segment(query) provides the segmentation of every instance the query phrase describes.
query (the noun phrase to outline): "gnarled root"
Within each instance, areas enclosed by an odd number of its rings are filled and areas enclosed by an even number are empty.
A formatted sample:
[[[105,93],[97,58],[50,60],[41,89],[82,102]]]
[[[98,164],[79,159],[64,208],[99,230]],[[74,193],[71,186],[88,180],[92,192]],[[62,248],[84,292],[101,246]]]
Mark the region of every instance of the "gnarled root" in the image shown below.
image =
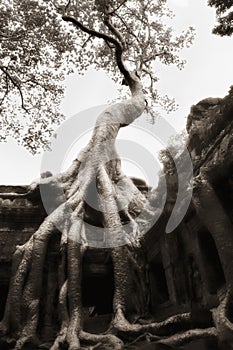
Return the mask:
[[[233,349],[233,324],[230,319],[229,314],[233,311],[229,309],[233,308],[232,307],[232,295],[230,289],[226,292],[226,294],[224,298],[223,297],[219,305],[216,309],[213,310],[213,317],[216,328],[218,335],[219,344],[221,349]]]
[[[41,324],[43,320],[41,307],[47,307],[41,302],[43,277],[44,268],[50,239],[57,233],[57,227],[61,232],[60,245],[57,253],[59,264],[57,275],[58,292],[54,301],[58,307],[59,327],[56,338],[50,346],[50,350],[59,350],[64,346],[71,350],[77,350],[90,344],[92,348],[121,350],[125,347],[122,339],[127,342],[144,337],[168,345],[180,345],[195,339],[220,337],[221,341],[229,344],[233,329],[232,325],[227,316],[227,311],[230,301],[230,294],[221,302],[214,315],[215,329],[212,324],[208,329],[192,329],[189,313],[173,316],[162,322],[156,322],[144,324],[131,324],[126,317],[129,305],[129,294],[132,289],[132,277],[130,271],[134,269],[134,278],[138,279],[140,283],[136,283],[139,293],[141,293],[139,314],[146,314],[147,299],[146,290],[143,286],[145,270],[137,262],[132,252],[140,248],[140,237],[147,229],[153,214],[153,206],[148,195],[141,193],[130,179],[123,174],[120,169],[120,161],[117,157],[113,142],[120,127],[117,123],[113,125],[102,125],[98,124],[94,131],[93,138],[80,157],[67,172],[59,177],[52,177],[51,186],[55,186],[56,178],[61,182],[61,186],[67,197],[65,201],[57,206],[51,214],[46,218],[37,231],[23,246],[17,248],[13,258],[12,275],[4,317],[0,326],[1,333],[15,341],[15,350],[21,350],[27,342],[37,344],[44,341]],[[90,242],[84,218],[88,217],[87,209],[87,194],[94,183],[97,208],[102,216],[101,228],[104,233],[103,237],[97,237],[98,241],[94,242],[97,248],[99,242],[101,248],[110,248],[113,263],[115,288],[113,304],[114,316],[107,334],[91,334],[83,331],[81,283],[82,275],[82,259],[85,248]],[[111,150],[101,146],[101,142],[107,143]],[[113,119],[108,110],[107,118]],[[48,186],[48,180],[43,186]]]
[[[193,329],[179,333],[173,335],[164,339],[159,340],[155,343],[167,345],[174,347],[177,346],[182,346],[193,341],[196,341],[202,339],[216,339],[217,337],[217,331],[215,327],[209,327],[211,328],[201,329]]]
[[[112,334],[98,335],[90,334],[82,330],[82,322],[81,280],[82,270],[82,257],[85,250],[82,243],[86,242],[84,222],[85,194],[95,175],[91,165],[91,157],[87,156],[87,160],[83,165],[80,176],[78,171],[73,170],[69,172],[69,176],[63,176],[64,181],[70,181],[72,175],[77,174],[70,187],[67,201],[58,206],[44,221],[29,241],[22,246],[17,247],[13,259],[12,274],[9,292],[4,317],[1,323],[1,333],[16,340],[15,350],[21,350],[27,342],[36,344],[40,343],[39,337],[44,335],[38,333],[38,327],[41,320],[41,300],[44,265],[46,261],[49,240],[57,233],[57,226],[62,229],[60,245],[58,276],[58,285],[59,293],[57,302],[59,307],[60,330],[51,348],[53,350],[59,349],[64,343],[72,350],[81,349],[80,340],[85,343],[100,343],[109,348],[122,349],[122,341]],[[122,179],[126,177],[105,164],[98,164],[98,187],[101,197],[100,202],[104,203],[104,226],[115,235],[116,243],[118,239],[122,239],[123,226],[118,211],[117,192],[117,181],[112,178],[120,175]],[[131,180],[129,180],[130,186],[129,195],[132,199],[138,190]],[[120,261],[114,261],[116,272],[117,268],[119,273],[123,273]],[[83,178],[86,169],[87,177]],[[80,169],[80,163],[77,163],[78,169]],[[134,209],[138,205],[134,202]],[[111,178],[110,176],[109,169],[111,169]]]

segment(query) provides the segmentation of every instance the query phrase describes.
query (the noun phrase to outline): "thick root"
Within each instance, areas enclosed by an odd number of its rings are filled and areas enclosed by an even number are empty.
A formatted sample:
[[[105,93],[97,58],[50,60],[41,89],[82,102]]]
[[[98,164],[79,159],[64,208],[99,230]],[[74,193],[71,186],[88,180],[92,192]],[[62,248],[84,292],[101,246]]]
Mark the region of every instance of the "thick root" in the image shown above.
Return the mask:
[[[62,345],[64,345],[66,341],[67,333],[67,327],[63,327],[57,336],[51,348],[49,349],[52,350],[60,350]]]
[[[62,204],[47,217],[38,230],[24,246],[17,248],[13,259],[12,276],[5,312],[4,318],[0,325],[0,333],[13,335],[16,339],[15,350],[21,350],[26,343],[40,344],[37,335],[40,312],[43,268],[45,264],[48,241],[56,231],[56,224],[63,228],[61,236],[58,273],[58,293],[57,301],[59,309],[60,330],[50,350],[59,350],[67,345],[69,350],[78,350],[89,345],[89,349],[109,349],[120,350],[125,348],[124,342],[120,338],[127,342],[136,343],[144,338],[167,346],[180,346],[195,340],[205,338],[214,339],[219,338],[222,344],[227,344],[230,350],[233,328],[232,324],[227,317],[227,312],[230,301],[230,292],[214,312],[214,322],[216,327],[209,326],[205,329],[197,328],[192,330],[192,324],[189,313],[173,316],[161,322],[153,322],[145,324],[132,324],[126,319],[127,311],[127,294],[130,290],[130,276],[132,269],[139,282],[138,288],[142,294],[139,313],[142,317],[143,307],[147,305],[146,288],[144,284],[144,272],[132,253],[140,248],[140,234],[146,230],[149,220],[154,215],[153,208],[146,195],[140,192],[130,179],[122,175],[119,169],[114,172],[112,168],[108,168],[104,163],[98,164],[97,187],[99,191],[99,206],[103,212],[103,226],[111,235],[112,242],[114,247],[111,251],[114,273],[114,279],[115,287],[113,305],[114,315],[108,334],[93,334],[85,332],[82,327],[82,298],[81,291],[82,269],[82,258],[85,250],[81,243],[85,241],[85,231],[83,222],[85,205],[84,201],[87,190],[95,174],[91,168],[92,162],[90,157],[82,169],[80,161],[75,162],[72,168],[62,179],[68,197],[67,202]],[[124,227],[124,219],[129,225],[129,232]],[[128,246],[121,246],[124,239]],[[84,151],[83,160],[88,155]],[[138,216],[142,211],[144,215]],[[87,165],[87,177],[85,171]]]
[[[179,333],[169,337],[157,341],[158,344],[161,344],[171,346],[171,347],[182,346],[193,341],[195,341],[201,339],[217,339],[217,331],[215,327],[210,327],[212,328],[202,329],[194,329],[186,331],[182,333]]]
[[[156,322],[147,324],[132,324],[128,322],[124,315],[123,311],[119,308],[116,313],[114,318],[112,322],[112,326],[114,330],[118,332],[123,332],[124,334],[139,335],[137,334],[148,333],[155,334],[159,336],[162,334],[168,334],[172,331],[172,327],[174,332],[177,327],[188,327],[190,323],[190,313],[186,313],[177,315],[170,317],[164,321],[160,322]]]
[[[99,349],[112,350],[120,350],[124,349],[124,343],[119,338],[114,335],[110,334],[103,334],[105,335],[99,334],[93,334],[82,331],[80,333],[80,339],[85,342],[87,342],[90,344],[97,344],[99,347]]]
[[[76,333],[75,338],[71,337],[67,329],[63,329],[63,331],[59,333],[53,345],[49,350],[60,350],[62,345],[66,344],[69,350],[77,349],[81,349],[85,348],[90,349],[120,350],[124,349],[124,342],[114,335],[110,334],[93,334],[86,332],[82,330],[77,334]],[[80,344],[81,341],[82,347]]]
[[[233,349],[233,324],[228,317],[230,306],[232,302],[232,298],[231,294],[229,289],[229,291],[227,291],[226,295],[222,300],[219,305],[214,311],[213,309],[213,315],[214,323],[215,323],[218,334],[219,344],[220,342],[221,349],[225,348],[230,349],[228,350]]]

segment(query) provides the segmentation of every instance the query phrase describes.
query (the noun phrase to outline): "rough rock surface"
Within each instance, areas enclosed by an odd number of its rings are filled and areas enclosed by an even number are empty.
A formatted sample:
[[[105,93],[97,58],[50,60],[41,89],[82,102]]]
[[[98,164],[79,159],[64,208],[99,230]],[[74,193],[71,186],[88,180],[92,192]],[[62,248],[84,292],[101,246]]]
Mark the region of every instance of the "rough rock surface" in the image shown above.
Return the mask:
[[[187,120],[188,142],[187,146],[191,156],[194,170],[194,191],[193,200],[181,224],[170,234],[164,234],[166,223],[176,200],[177,190],[177,175],[173,163],[170,164],[170,170],[166,172],[166,177],[168,193],[165,208],[159,220],[143,239],[143,245],[147,258],[147,285],[150,297],[149,304],[150,311],[155,319],[160,320],[177,313],[191,311],[194,322],[203,322],[203,327],[211,322],[211,309],[217,307],[225,291],[228,278],[226,268],[227,260],[229,267],[233,262],[230,255],[224,260],[224,248],[228,243],[222,237],[223,245],[223,250],[219,248],[219,242],[216,242],[216,234],[212,233],[211,218],[211,204],[203,217],[203,210],[198,209],[196,197],[201,198],[199,184],[205,178],[210,183],[218,202],[227,218],[233,225],[233,95],[232,88],[226,98],[208,98],[191,107],[190,113]],[[12,254],[16,246],[25,242],[38,227],[46,215],[41,202],[39,193],[22,197],[21,194],[27,193],[29,187],[13,186],[0,186],[0,288],[1,292],[0,305],[0,318],[2,317],[9,283]],[[83,293],[86,307],[93,307],[93,316],[86,321],[86,330],[92,330],[103,331],[108,323],[111,312],[111,299],[113,295],[113,286],[112,267],[107,251],[97,251],[88,252],[84,262]],[[213,349],[216,344],[205,343],[205,345],[198,345],[198,348]],[[90,292],[97,284],[100,280],[100,288],[96,290],[95,297]],[[105,290],[105,294],[101,294],[101,288]],[[205,215],[211,219],[206,221]]]

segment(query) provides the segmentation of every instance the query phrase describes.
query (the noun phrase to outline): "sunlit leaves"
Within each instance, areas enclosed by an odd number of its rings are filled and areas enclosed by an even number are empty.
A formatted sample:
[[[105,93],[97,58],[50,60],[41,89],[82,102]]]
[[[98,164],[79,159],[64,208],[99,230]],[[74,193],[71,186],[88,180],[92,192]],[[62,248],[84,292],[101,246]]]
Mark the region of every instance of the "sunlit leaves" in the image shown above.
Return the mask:
[[[55,124],[59,124],[62,119],[59,106],[63,95],[63,87],[62,82],[70,67],[70,62],[76,54],[76,46],[74,42],[74,35],[66,28],[52,3],[47,1],[19,0],[5,1],[0,3],[0,21],[4,24],[0,30],[0,80],[0,106],[1,140],[10,135],[16,138],[22,144],[33,152],[46,145],[48,138],[54,128]]]
[[[231,36],[233,32],[233,0],[209,0],[209,5],[216,8],[216,12],[217,18],[218,23],[213,30],[213,33],[216,34],[223,36],[225,35],[227,36]]]
[[[63,81],[65,76],[73,70],[82,75],[91,65],[98,69],[104,69],[116,82],[121,83],[122,77],[117,68],[115,57],[115,48],[107,42],[86,33],[61,19],[63,14],[72,16],[88,28],[112,36],[104,21],[107,11],[115,28],[121,33],[125,42],[125,48],[123,56],[126,65],[131,69],[139,71],[144,85],[149,110],[153,114],[156,104],[160,103],[168,110],[174,109],[174,101],[167,98],[160,99],[156,86],[157,78],[155,74],[155,65],[157,60],[166,65],[175,65],[181,69],[185,63],[180,57],[180,50],[191,45],[193,38],[193,29],[190,28],[179,36],[174,35],[172,28],[165,24],[173,15],[166,6],[166,0],[69,0],[3,0],[0,5],[0,21],[4,24],[0,30],[0,77],[1,81],[0,86],[1,138],[5,138],[9,135],[15,136],[21,143],[34,152],[39,148],[45,146],[55,124],[60,123],[62,117],[58,108],[63,95]]]
[[[226,10],[230,9],[233,5],[233,1],[231,0],[209,0],[209,5],[215,7],[216,9],[218,14],[219,14],[226,11]]]
[[[174,101],[165,97],[161,99],[156,89],[156,84],[158,79],[155,75],[155,62],[157,60],[166,65],[176,65],[179,69],[183,68],[185,61],[180,58],[180,52],[184,47],[189,47],[193,40],[194,36],[194,32],[193,28],[189,28],[178,36],[174,35],[172,28],[165,24],[173,15],[166,6],[166,0],[151,1],[153,0],[135,1],[131,0],[125,1],[98,0],[94,1],[86,1],[78,3],[75,1],[71,2],[65,13],[73,16],[90,29],[94,29],[110,35],[108,28],[103,24],[104,14],[106,11],[111,13],[111,20],[113,24],[122,35],[124,39],[126,48],[124,52],[124,60],[127,66],[131,69],[139,71],[144,84],[147,95],[148,109],[152,113],[157,104],[163,105],[169,111],[175,108]],[[79,59],[82,63],[83,67],[93,64],[98,69],[103,69],[109,73],[115,81],[121,82],[122,77],[116,73],[116,62],[114,56],[114,49],[110,45],[103,41],[98,40],[98,42],[93,38],[89,38],[88,55],[86,54]]]

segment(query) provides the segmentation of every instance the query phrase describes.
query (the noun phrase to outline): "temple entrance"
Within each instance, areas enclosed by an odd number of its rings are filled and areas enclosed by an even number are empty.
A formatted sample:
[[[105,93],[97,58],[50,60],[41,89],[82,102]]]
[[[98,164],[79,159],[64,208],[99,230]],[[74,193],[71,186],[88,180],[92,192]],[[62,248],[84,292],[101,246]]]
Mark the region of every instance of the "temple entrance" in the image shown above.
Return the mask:
[[[215,294],[219,288],[225,284],[225,278],[224,274],[217,249],[214,240],[209,232],[205,229],[198,232],[198,237],[199,245],[202,256],[203,261],[206,272],[207,283],[210,294]]]
[[[85,254],[83,260],[83,267],[82,290],[82,295],[83,297],[82,302],[84,307],[89,308],[89,316],[101,315],[106,314],[110,314],[113,312],[112,307],[113,303],[114,285],[114,277],[112,261],[108,251],[99,249],[89,249]]]
[[[4,313],[5,305],[8,293],[9,286],[10,280],[11,263],[6,263],[2,262],[1,264],[0,273],[0,321],[2,318]]]
[[[163,266],[161,253],[158,253],[153,259],[150,263],[149,266],[150,291],[151,300],[150,301],[150,305],[152,312],[155,311],[158,306],[168,301],[169,299],[169,295],[167,283],[166,278],[165,271]]]
[[[0,287],[1,292],[0,305],[0,319],[2,319],[4,312],[6,300],[7,299],[8,289],[9,288],[8,284],[2,284],[1,282]]]

